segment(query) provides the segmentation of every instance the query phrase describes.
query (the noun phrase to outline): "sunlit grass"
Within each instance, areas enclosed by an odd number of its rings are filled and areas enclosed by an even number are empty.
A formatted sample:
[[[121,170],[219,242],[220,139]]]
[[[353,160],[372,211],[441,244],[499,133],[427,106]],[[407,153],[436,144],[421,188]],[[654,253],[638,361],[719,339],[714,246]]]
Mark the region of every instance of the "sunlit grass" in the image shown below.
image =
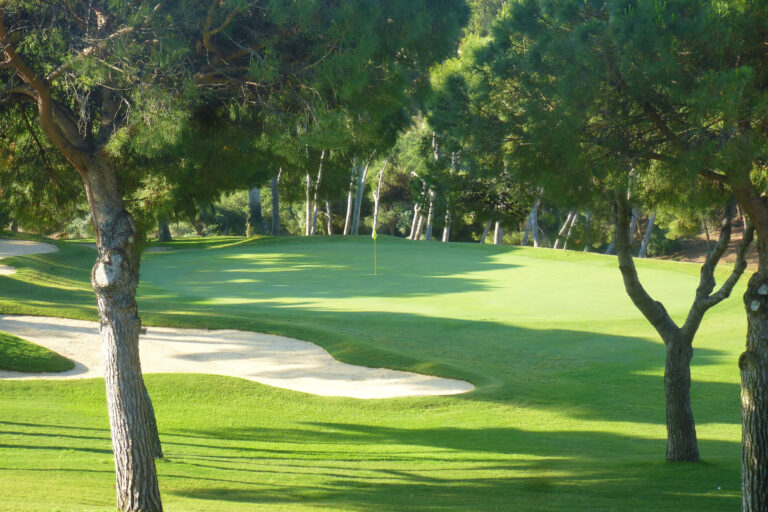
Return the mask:
[[[614,258],[597,255],[463,244],[416,243],[380,237],[378,245],[379,275],[373,277],[370,238],[263,239],[231,239],[173,242],[174,251],[145,255],[138,301],[145,324],[260,330],[315,341],[343,361],[378,367],[391,367],[467,379],[478,387],[470,394],[445,397],[362,401],[312,396],[225,377],[188,375],[147,375],[168,459],[158,465],[167,510],[183,511],[278,510],[418,511],[739,510],[739,378],[737,364],[746,328],[739,294],[710,312],[695,343],[692,394],[703,460],[700,464],[664,463],[665,438],[663,392],[664,346],[625,296]],[[70,382],[1,382],[0,392],[0,510],[112,510],[112,466],[102,380]],[[13,260],[20,273],[0,279],[0,311],[95,319],[95,301],[88,281],[94,250],[61,242],[61,252]],[[663,300],[674,318],[683,318],[696,286],[698,266],[650,261],[639,263],[641,276],[653,295]]]

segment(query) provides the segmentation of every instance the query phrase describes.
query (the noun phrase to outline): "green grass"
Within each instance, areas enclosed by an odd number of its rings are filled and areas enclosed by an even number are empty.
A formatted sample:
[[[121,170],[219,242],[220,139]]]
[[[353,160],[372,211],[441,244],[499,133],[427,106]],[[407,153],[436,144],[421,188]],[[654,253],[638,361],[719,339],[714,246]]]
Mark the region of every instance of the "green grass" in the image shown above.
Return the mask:
[[[9,370],[23,372],[62,372],[74,368],[74,363],[61,355],[12,335],[0,331],[0,370]]]
[[[168,244],[176,250],[145,255],[138,301],[145,324],[258,330],[298,337],[324,345],[337,359],[358,364],[399,368],[470,380],[478,389],[466,395],[365,401],[311,396],[226,377],[189,375],[149,375],[146,380],[153,398],[168,459],[157,466],[167,511],[287,510],[406,511],[739,510],[740,425],[738,360],[746,328],[738,287],[732,299],[710,311],[696,340],[692,394],[703,461],[697,464],[664,463],[665,438],[663,381],[664,347],[624,294],[615,258],[558,251],[459,244],[417,243],[380,237],[378,244],[378,276],[373,276],[370,238],[223,240]],[[111,510],[113,472],[102,380],[81,381],[0,382],[0,510]],[[0,279],[0,311],[95,319],[95,303],[88,279],[93,250],[58,241],[61,252],[11,260],[20,272]],[[698,266],[645,260],[639,264],[642,279],[676,319],[683,318],[697,282]]]

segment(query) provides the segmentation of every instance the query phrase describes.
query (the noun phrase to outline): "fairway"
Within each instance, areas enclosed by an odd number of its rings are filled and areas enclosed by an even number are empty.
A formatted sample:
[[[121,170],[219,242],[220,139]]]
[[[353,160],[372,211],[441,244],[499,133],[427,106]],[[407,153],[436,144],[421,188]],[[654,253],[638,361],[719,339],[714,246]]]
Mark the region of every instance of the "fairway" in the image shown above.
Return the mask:
[[[346,398],[324,398],[227,377],[192,375],[150,375],[145,378],[154,401],[167,458],[157,466],[167,511],[281,510],[415,511],[662,510],[739,510],[740,445],[738,357],[746,334],[740,284],[731,299],[709,312],[694,345],[692,401],[700,439],[701,464],[666,464],[663,384],[664,346],[626,296],[614,257],[543,249],[415,242],[379,237],[377,276],[373,275],[373,246],[369,237],[354,238],[260,239],[246,243],[237,238],[170,244],[172,250],[143,257],[138,301],[144,322],[151,325],[252,330],[294,337],[319,344],[341,361],[469,380],[477,389],[464,395],[363,401]],[[79,381],[0,382],[0,510],[112,510],[113,472],[102,379]],[[19,273],[0,278],[0,314],[23,313],[96,319],[88,278],[93,250],[59,241],[60,252],[12,260]],[[638,263],[642,280],[677,321],[684,317],[698,281],[696,265],[644,260]]]

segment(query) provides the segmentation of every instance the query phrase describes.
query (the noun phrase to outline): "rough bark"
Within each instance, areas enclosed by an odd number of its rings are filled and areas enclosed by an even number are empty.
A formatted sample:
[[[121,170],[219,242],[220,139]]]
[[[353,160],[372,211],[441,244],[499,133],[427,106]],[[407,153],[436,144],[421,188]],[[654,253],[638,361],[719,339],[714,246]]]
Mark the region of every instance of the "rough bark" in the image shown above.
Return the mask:
[[[138,339],[141,327],[135,297],[139,276],[140,252],[134,223],[124,207],[117,183],[116,174],[103,156],[92,157],[84,179],[98,247],[98,257],[91,274],[92,285],[96,293],[105,363],[105,380],[116,472],[117,505],[120,510],[145,512],[162,510],[154,460],[157,439],[153,427],[155,421],[141,373]]]
[[[271,232],[273,236],[281,236],[280,208],[279,195],[279,180],[282,169],[281,169],[276,176],[272,177],[270,185],[272,208],[272,221]]]
[[[480,241],[481,244],[485,244],[488,233],[493,222],[493,220],[489,219],[485,227],[482,235]]]
[[[346,215],[345,220],[344,229],[343,233],[345,236],[349,234],[351,225],[351,221],[353,202],[353,195],[354,187],[356,179],[356,168],[354,165],[351,175],[348,195]]]
[[[651,236],[654,227],[655,219],[655,213],[653,213],[649,216],[646,228],[642,241],[638,254],[638,258],[647,258],[647,251]]]
[[[497,220],[495,223],[494,238],[494,245],[501,245],[503,241],[503,228],[501,225],[500,221]]]
[[[746,267],[745,253],[752,240],[753,228],[749,226],[737,251],[737,261],[731,274],[716,293],[714,271],[730,240],[732,209],[728,208],[724,218],[719,241],[710,253],[701,268],[699,286],[685,322],[681,328],[677,326],[661,303],[652,299],[640,282],[634,263],[631,250],[631,234],[630,229],[632,213],[625,195],[617,194],[615,213],[616,220],[614,234],[620,269],[627,294],[635,305],[658,332],[666,346],[665,385],[667,429],[667,461],[697,461],[699,457],[694,419],[690,401],[690,363],[693,353],[692,343],[706,311],[728,297]]]
[[[426,241],[432,241],[433,222],[434,206],[435,193],[433,189],[430,189],[429,194],[429,200],[428,213],[426,221],[425,236]]]
[[[246,232],[247,236],[252,236],[256,234],[262,234],[266,231],[265,220],[263,216],[262,207],[261,192],[259,187],[251,187],[248,192],[248,209],[247,228]]]
[[[158,240],[161,242],[168,242],[172,241],[172,237],[168,223],[167,218],[163,216],[158,218]]]

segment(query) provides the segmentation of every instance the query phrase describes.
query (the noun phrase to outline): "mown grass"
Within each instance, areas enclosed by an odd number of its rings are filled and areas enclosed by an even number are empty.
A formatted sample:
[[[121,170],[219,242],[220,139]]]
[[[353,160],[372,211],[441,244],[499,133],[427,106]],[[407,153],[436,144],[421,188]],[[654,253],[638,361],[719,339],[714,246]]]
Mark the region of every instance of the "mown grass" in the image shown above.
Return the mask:
[[[190,375],[147,375],[168,457],[158,468],[167,510],[346,510],[350,511],[493,510],[739,510],[739,393],[737,359],[744,340],[745,320],[738,296],[710,311],[696,342],[692,392],[703,461],[697,464],[664,463],[663,346],[624,295],[615,259],[602,256],[507,247],[417,243],[380,237],[378,244],[378,276],[373,276],[370,238],[318,239],[228,239],[170,244],[174,251],[145,255],[138,301],[146,324],[261,330],[307,339],[326,347],[336,358],[357,364],[401,368],[471,380],[478,388],[468,395],[366,401],[312,396],[225,377]],[[102,380],[81,381],[0,382],[0,510],[111,510],[113,473]],[[93,249],[58,242],[61,252],[12,260],[19,273],[0,280],[0,311],[95,319],[95,306],[88,278]],[[639,264],[642,278],[676,318],[681,319],[696,288],[697,266],[650,261]]]
[[[74,363],[66,358],[52,351],[7,333],[0,332],[0,370],[9,370],[23,372],[62,372],[74,368]]]

